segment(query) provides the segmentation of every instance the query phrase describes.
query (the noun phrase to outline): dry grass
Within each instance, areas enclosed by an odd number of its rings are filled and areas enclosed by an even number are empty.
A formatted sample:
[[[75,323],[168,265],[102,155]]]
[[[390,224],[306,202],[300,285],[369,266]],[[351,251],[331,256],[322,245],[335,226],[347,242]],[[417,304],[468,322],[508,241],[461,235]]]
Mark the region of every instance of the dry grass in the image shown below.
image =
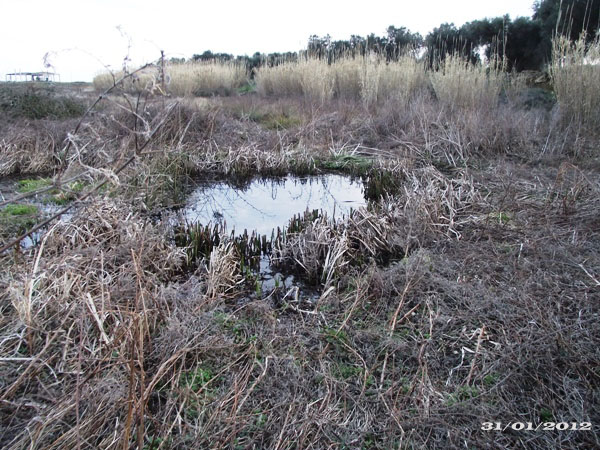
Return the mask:
[[[558,101],[563,121],[569,124],[580,125],[592,131],[597,131],[600,120],[600,99],[597,94],[600,89],[600,37],[587,44],[585,36],[581,36],[577,42],[571,42],[564,37],[558,37],[553,40],[553,46],[552,63],[550,67],[550,71],[554,88]]]
[[[171,65],[167,67],[167,91],[174,96],[203,96],[219,94],[229,94],[247,82],[247,75],[245,66],[235,62],[197,62],[181,64]]]
[[[489,109],[494,109],[499,103],[500,93],[507,83],[508,77],[501,65],[494,61],[487,68],[481,64],[473,64],[458,55],[448,55],[440,64],[438,70],[430,73],[432,85],[437,97],[444,105],[456,108]]]
[[[148,91],[152,91],[158,80],[158,70],[153,67],[148,67],[132,77],[122,81],[120,85],[125,92],[134,93],[138,93]],[[98,91],[102,92],[108,89],[124,77],[125,73],[126,72],[120,71],[100,73],[94,77],[93,82],[94,88]]]
[[[460,108],[418,93],[412,99],[372,97],[367,109],[360,93],[360,71],[345,70],[346,80],[333,81],[334,98],[323,103],[291,98],[274,100],[260,96],[186,101],[147,98],[135,119],[125,97],[88,118],[74,140],[72,154],[64,156],[60,133],[45,138],[54,122],[0,124],[8,150],[1,153],[5,173],[40,167],[97,178],[109,176],[114,186],[89,200],[70,221],[51,226],[36,248],[0,254],[0,429],[1,448],[145,448],[385,449],[392,448],[598,448],[600,335],[598,325],[600,176],[598,162],[587,153],[566,151],[583,144],[564,135],[550,113],[518,110],[509,102],[484,111],[480,108],[492,98],[479,72],[480,96],[465,96]],[[295,288],[258,294],[232,245],[222,241],[194,272],[186,271],[186,249],[175,247],[168,227],[153,214],[180,197],[187,176],[196,172],[208,177],[318,171],[328,168],[352,171],[379,182],[386,194],[339,222],[313,216],[287,235],[273,256],[282,271],[294,269],[298,277],[313,282],[316,296]],[[592,422],[591,431],[483,432],[483,422]],[[299,118],[290,128],[269,126],[255,117],[284,112]],[[134,162],[118,174],[115,168],[132,157]],[[135,155],[153,130],[152,143]],[[38,153],[53,147],[55,159]],[[588,144],[598,145],[593,135],[585,135]],[[381,92],[381,81],[370,92]]]
[[[372,54],[362,58],[341,58],[329,65],[327,61],[314,58],[302,59],[296,62],[290,62],[272,67],[263,67],[257,72],[256,80],[258,92],[264,95],[302,95],[311,100],[323,103],[333,98],[354,99],[361,99],[365,104],[370,105],[391,98],[407,100],[426,86],[427,78],[423,65],[408,55],[397,61],[387,63],[381,56]]]
[[[193,62],[168,65],[165,69],[165,78],[164,83],[167,93],[176,96],[207,96],[219,94],[229,94],[247,82],[247,75],[245,66],[235,62],[227,62],[210,61],[206,62]],[[133,77],[124,81],[121,86],[125,92],[136,93],[145,91],[158,92],[163,88],[161,81],[160,67],[150,67],[138,73]],[[114,73],[103,73],[96,76],[93,81],[94,87],[99,91],[103,91],[110,87],[123,76],[123,71]]]

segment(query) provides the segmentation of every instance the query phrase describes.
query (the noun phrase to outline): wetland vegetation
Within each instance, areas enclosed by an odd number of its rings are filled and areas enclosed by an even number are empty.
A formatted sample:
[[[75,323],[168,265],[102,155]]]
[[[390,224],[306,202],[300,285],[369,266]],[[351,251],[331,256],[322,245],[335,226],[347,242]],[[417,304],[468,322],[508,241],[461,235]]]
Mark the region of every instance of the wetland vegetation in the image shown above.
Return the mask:
[[[5,95],[21,103],[2,103],[0,127],[0,240],[0,445],[4,448],[140,448],[400,449],[415,448],[592,448],[599,445],[600,377],[600,237],[599,66],[588,64],[600,55],[600,42],[555,40],[550,86],[542,88],[554,101],[522,103],[533,84],[499,63],[485,66],[451,54],[434,70],[413,55],[389,61],[376,54],[330,61],[312,58],[259,68],[254,78],[232,62],[170,67],[170,85],[157,64],[119,80],[108,75],[95,81],[107,91],[89,114],[81,114],[97,101],[97,94],[71,86],[39,98]],[[592,422],[592,431],[482,432],[482,422]],[[289,195],[272,212],[277,222],[243,220],[242,207],[261,209],[277,188]],[[292,201],[306,194],[350,202],[352,208]],[[15,237],[41,223],[35,242],[22,246]]]

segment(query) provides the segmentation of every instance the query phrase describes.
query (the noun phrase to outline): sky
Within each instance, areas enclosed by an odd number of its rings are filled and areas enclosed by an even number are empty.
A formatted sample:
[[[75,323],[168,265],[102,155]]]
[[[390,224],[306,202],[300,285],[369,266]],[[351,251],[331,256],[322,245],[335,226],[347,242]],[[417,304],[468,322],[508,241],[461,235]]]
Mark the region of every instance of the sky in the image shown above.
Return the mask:
[[[452,22],[458,26],[472,20],[509,14],[513,18],[532,15],[533,0],[397,0],[393,1],[365,0],[328,1],[324,0],[285,1],[257,0],[249,1],[110,0],[0,0],[0,81],[8,73],[18,71],[44,71],[44,55],[63,81],[88,81],[108,68],[119,69],[127,55],[133,66],[157,60],[162,49],[170,57],[186,57],[208,50],[239,55],[245,54],[295,51],[305,48],[309,36],[330,34],[333,39],[347,39],[353,34],[365,36],[369,34],[384,35],[387,26],[405,27],[424,36],[443,22]]]

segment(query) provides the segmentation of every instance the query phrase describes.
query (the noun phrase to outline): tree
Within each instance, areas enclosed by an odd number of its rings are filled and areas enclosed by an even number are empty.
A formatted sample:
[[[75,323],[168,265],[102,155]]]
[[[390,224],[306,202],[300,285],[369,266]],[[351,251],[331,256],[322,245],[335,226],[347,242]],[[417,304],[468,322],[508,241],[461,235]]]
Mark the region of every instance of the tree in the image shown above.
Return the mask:
[[[388,60],[395,60],[399,57],[409,52],[413,51],[422,46],[423,42],[422,36],[418,33],[412,33],[404,27],[397,28],[391,25],[387,29],[387,37],[385,45],[386,56]]]
[[[476,52],[477,48],[476,42],[472,40],[472,36],[462,28],[458,29],[453,23],[444,23],[430,32],[425,39],[425,44],[427,51],[427,59],[430,67],[434,67],[445,59],[448,54],[464,56],[472,62],[476,62],[479,58]]]
[[[586,32],[586,38],[589,40],[595,38],[599,30],[600,20],[600,0],[538,0],[534,5],[534,9],[533,20],[539,22],[541,43],[540,50],[545,58],[549,59],[551,55],[551,40],[555,34],[563,34],[568,36],[572,40],[578,39],[582,32]]]

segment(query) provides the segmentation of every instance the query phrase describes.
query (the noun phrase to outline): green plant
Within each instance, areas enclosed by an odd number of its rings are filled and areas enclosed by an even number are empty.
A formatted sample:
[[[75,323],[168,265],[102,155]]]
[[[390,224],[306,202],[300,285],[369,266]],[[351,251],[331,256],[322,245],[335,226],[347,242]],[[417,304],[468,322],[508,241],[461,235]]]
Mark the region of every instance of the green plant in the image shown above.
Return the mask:
[[[374,169],[371,169],[363,176],[363,180],[365,188],[365,199],[378,201],[384,196],[392,196],[396,195],[400,192],[403,183],[401,178],[391,172]]]
[[[0,211],[0,215],[6,218],[13,216],[32,216],[37,215],[39,211],[37,207],[33,205],[21,204],[8,204]]]
[[[336,330],[335,328],[327,327],[324,330],[324,337],[327,342],[331,344],[338,344],[340,343],[347,344],[348,340],[347,333],[343,330]]]
[[[487,386],[490,387],[495,385],[498,381],[500,377],[499,375],[494,373],[495,374],[490,374],[486,375],[483,379],[483,383]]]
[[[472,386],[461,386],[453,393],[449,394],[446,398],[446,402],[447,406],[452,406],[469,400],[479,395],[479,388]]]
[[[544,407],[540,409],[540,419],[544,422],[552,421],[554,415],[550,409]]]
[[[212,380],[213,376],[212,370],[209,368],[198,366],[193,370],[189,372],[185,372],[180,379],[180,386],[185,387],[189,389],[194,392],[197,392],[205,388],[208,383]]]
[[[7,204],[0,212],[0,235],[8,235],[19,234],[30,228],[37,223],[40,215],[40,211],[36,206],[27,204]]]
[[[237,91],[240,94],[248,94],[256,92],[256,85],[252,83],[248,83],[238,88]]]
[[[20,193],[27,193],[38,190],[51,185],[51,180],[48,178],[40,178],[36,179],[27,179],[19,180],[17,190]]]
[[[367,173],[372,168],[373,164],[372,159],[366,157],[342,153],[334,155],[331,159],[325,160],[320,163],[321,167],[327,170],[337,170],[351,173],[355,175],[362,175]]]
[[[509,214],[501,211],[497,212],[493,212],[489,214],[489,216],[492,220],[496,221],[500,224],[504,225],[508,224],[511,220],[511,218]]]

